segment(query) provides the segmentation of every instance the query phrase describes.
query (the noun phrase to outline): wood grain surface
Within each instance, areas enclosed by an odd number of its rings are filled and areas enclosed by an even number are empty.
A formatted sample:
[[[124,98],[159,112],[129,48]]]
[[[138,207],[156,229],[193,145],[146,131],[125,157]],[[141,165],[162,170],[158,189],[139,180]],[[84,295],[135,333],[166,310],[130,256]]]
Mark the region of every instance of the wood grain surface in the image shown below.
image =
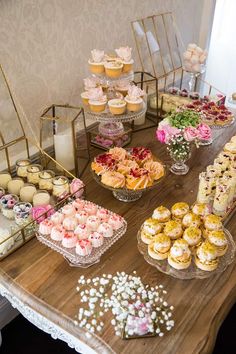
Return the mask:
[[[114,352],[118,354],[132,353],[139,354],[181,354],[212,353],[218,329],[236,299],[236,269],[235,262],[227,268],[223,274],[213,276],[203,280],[179,280],[158,272],[155,268],[146,263],[137,248],[136,234],[143,221],[150,216],[154,208],[161,204],[170,207],[174,202],[183,201],[190,203],[195,201],[198,184],[198,174],[211,162],[227,140],[236,133],[236,125],[222,130],[214,131],[214,140],[212,145],[193,150],[192,155],[189,161],[190,171],[186,176],[176,176],[168,173],[165,179],[154,189],[143,195],[141,199],[133,203],[123,203],[113,198],[111,192],[102,188],[94,181],[88,168],[83,178],[87,188],[87,199],[96,203],[124,216],[128,223],[127,233],[103,255],[99,263],[87,269],[83,269],[70,267],[63,257],[40,243],[35,239],[30,242],[0,263],[1,270],[0,281],[15,295],[23,300],[34,309],[61,326],[88,344],[102,354]],[[81,274],[91,277],[105,273],[115,274],[118,270],[132,273],[135,269],[144,282],[151,284],[163,284],[168,293],[167,301],[175,306],[174,317],[176,324],[173,330],[161,338],[137,339],[126,341],[114,335],[114,329],[110,323],[111,314],[107,314],[105,318],[105,330],[100,337],[94,337],[88,341],[83,330],[73,324],[73,320],[80,306],[79,296],[76,292],[77,280]],[[166,165],[170,165],[170,160],[166,153],[166,148],[154,139],[155,129],[151,129],[134,134],[131,146],[145,145],[151,149]],[[229,222],[227,227],[234,236],[236,223],[234,216]],[[98,154],[101,150],[91,149],[92,156]]]

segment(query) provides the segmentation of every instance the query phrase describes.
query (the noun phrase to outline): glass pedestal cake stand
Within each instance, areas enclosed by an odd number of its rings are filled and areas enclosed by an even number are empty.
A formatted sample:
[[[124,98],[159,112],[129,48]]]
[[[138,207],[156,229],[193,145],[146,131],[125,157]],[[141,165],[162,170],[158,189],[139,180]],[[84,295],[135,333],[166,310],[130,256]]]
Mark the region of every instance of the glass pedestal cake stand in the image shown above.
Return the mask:
[[[232,236],[228,230],[224,228],[224,232],[226,237],[228,241],[228,247],[227,251],[225,255],[219,258],[219,263],[217,268],[213,271],[204,271],[196,267],[193,258],[190,266],[186,269],[182,270],[178,270],[170,266],[167,260],[156,260],[151,257],[148,252],[148,245],[144,243],[141,239],[141,228],[138,232],[137,236],[138,244],[138,248],[139,252],[143,255],[146,262],[155,267],[161,272],[176,278],[185,280],[190,279],[200,279],[207,278],[214,275],[221,273],[232,263],[235,257],[236,248],[235,243]]]

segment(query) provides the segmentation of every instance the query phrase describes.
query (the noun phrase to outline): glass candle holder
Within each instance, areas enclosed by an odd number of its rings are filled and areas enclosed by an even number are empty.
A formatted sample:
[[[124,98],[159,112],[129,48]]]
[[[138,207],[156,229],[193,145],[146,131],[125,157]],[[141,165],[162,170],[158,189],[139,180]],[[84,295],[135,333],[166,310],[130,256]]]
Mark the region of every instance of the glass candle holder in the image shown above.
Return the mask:
[[[30,203],[26,202],[20,202],[16,204],[13,209],[15,221],[17,225],[22,226],[23,226],[31,221],[32,217],[31,216],[31,212],[32,206]]]
[[[20,159],[16,161],[16,172],[17,176],[22,177],[27,177],[27,168],[31,165],[31,161],[28,159]]]
[[[20,193],[20,198],[21,202],[27,202],[32,203],[34,194],[38,191],[37,190],[34,184],[27,183],[21,188]]]
[[[8,182],[7,187],[8,193],[17,195],[19,196],[21,188],[24,186],[24,182],[22,178],[17,177],[12,179]]]
[[[53,178],[55,177],[55,173],[52,171],[50,170],[46,170],[39,173],[39,188],[43,190],[52,191],[53,187]]]
[[[69,179],[64,176],[58,176],[54,178],[53,179],[53,195],[56,197],[58,197],[65,193],[69,193]]]
[[[27,169],[27,179],[28,183],[37,184],[39,183],[39,175],[42,170],[42,166],[38,164],[31,164]]]
[[[34,194],[33,199],[33,206],[37,206],[46,205],[50,204],[50,193],[49,195],[48,191],[44,190],[39,190]]]
[[[10,174],[11,173],[5,172],[1,172],[0,175],[0,187],[4,188],[5,190],[7,187],[8,182],[12,179],[12,178]]]

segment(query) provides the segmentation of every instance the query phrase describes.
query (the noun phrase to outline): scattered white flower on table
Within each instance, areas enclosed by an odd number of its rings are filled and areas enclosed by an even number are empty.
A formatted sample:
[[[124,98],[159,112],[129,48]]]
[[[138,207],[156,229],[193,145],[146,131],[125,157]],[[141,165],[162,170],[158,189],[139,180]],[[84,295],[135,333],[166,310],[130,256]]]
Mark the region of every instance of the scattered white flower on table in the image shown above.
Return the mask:
[[[80,293],[81,303],[87,304],[87,308],[80,308],[77,317],[74,323],[80,327],[84,327],[88,331],[92,333],[96,332],[101,332],[104,326],[102,319],[105,313],[110,309],[114,317],[111,321],[117,336],[133,336],[142,336],[148,334],[154,334],[162,337],[165,330],[170,331],[174,325],[174,320],[170,319],[174,307],[169,305],[163,298],[167,293],[162,284],[151,287],[142,283],[141,278],[136,275],[136,271],[131,275],[124,272],[118,272],[113,276],[110,274],[103,274],[101,278],[97,277],[86,280],[84,276],[80,276],[76,290]],[[88,339],[92,334],[87,333]]]

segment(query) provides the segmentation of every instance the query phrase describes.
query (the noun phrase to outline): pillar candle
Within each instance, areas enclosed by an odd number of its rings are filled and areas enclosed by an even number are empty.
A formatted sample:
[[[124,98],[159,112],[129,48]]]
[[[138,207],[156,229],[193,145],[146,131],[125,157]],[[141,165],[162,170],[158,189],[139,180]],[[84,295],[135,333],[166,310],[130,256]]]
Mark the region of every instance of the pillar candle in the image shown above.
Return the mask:
[[[74,152],[73,143],[72,132],[68,132],[64,133],[59,133],[55,135],[54,134],[54,139],[55,157],[56,161],[62,165],[66,170],[70,171],[74,169],[75,168],[74,159]],[[58,166],[56,167],[61,170],[63,170]]]

